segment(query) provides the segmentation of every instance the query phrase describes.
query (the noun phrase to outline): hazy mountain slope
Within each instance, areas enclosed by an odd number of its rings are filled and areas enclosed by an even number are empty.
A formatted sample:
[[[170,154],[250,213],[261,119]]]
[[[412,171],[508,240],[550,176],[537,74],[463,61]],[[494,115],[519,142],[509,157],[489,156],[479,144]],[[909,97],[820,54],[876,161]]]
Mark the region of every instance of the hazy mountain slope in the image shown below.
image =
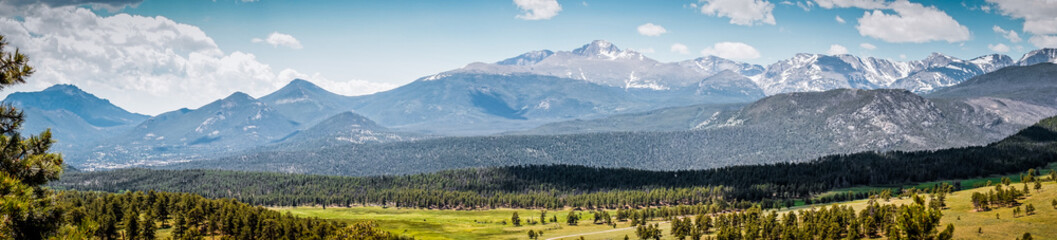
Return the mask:
[[[164,113],[149,119],[121,136],[109,139],[85,152],[72,154],[72,165],[85,164],[90,167],[117,166],[129,164],[148,164],[154,161],[164,162],[197,158],[249,148],[276,141],[294,132],[297,124],[266,105],[244,93],[237,92],[225,98],[215,101],[195,110],[185,109]]]
[[[727,119],[718,119],[698,127],[704,129],[731,128],[754,128],[766,131],[787,132],[818,137],[846,149],[875,150],[912,150],[984,144],[997,139],[980,139],[987,134],[976,126],[972,126],[951,117],[945,106],[939,105],[906,90],[893,90],[887,89],[873,90],[839,89],[821,92],[780,94],[763,99],[747,106]]]
[[[626,89],[600,85],[585,81],[532,74],[513,74],[505,75],[460,73],[442,76],[431,76],[390,91],[355,98],[352,107],[358,113],[398,130],[464,135],[485,134],[532,128],[545,123],[580,118],[591,118],[620,113],[642,111],[666,107],[712,102],[724,103],[750,101],[760,96],[757,90],[733,83],[719,82],[715,84],[704,83],[705,88],[692,87],[660,91],[637,89]],[[729,85],[735,87],[729,93],[722,90]]]
[[[998,116],[993,121],[997,123],[1006,123],[1025,126],[1051,115],[1057,114],[1057,65],[1050,63],[1041,63],[1036,65],[1009,67],[987,74],[976,77],[956,86],[939,90],[926,96],[937,101],[955,102],[967,112],[974,112],[978,115]]]
[[[365,117],[351,112],[343,112],[332,116],[309,128],[298,132],[283,140],[281,145],[288,148],[296,148],[300,146],[310,146],[314,147],[345,144],[346,143],[353,143],[357,144],[402,141],[414,139],[417,135],[396,132],[384,127]]]
[[[17,92],[11,94],[2,102],[19,108],[24,112],[25,120],[23,127],[25,133],[37,134],[50,127],[56,144],[56,150],[65,151],[81,147],[121,133],[147,119],[146,115],[131,113],[114,105],[105,99],[101,99],[72,85],[56,85],[39,92]]]
[[[1057,92],[1057,64],[1051,63],[1042,63],[1029,66],[1015,66],[1001,69],[993,73],[980,76],[969,80],[959,85],[939,90],[926,96],[933,98],[957,99],[987,97],[996,98],[1002,98],[1040,105],[1057,106],[1057,96],[1053,93]]]
[[[722,113],[737,111],[746,104],[733,103],[734,104],[705,104],[681,107],[667,108],[638,113],[620,114],[602,118],[586,120],[575,120],[551,123],[527,131],[513,132],[509,134],[527,134],[536,135],[604,132],[630,132],[653,131],[683,131],[691,129],[704,122],[714,119]]]

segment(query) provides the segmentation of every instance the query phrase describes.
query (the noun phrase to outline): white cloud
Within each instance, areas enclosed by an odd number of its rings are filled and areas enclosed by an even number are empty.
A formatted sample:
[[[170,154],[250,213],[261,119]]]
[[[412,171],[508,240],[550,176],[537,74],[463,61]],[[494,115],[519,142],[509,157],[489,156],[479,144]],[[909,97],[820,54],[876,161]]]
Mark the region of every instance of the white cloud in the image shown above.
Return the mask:
[[[946,13],[932,6],[926,6],[904,0],[888,3],[884,8],[893,10],[895,14],[888,14],[880,10],[867,11],[859,21],[859,25],[856,27],[861,35],[876,38],[887,42],[902,43],[919,43],[935,41],[960,42],[970,40],[970,33],[967,27],[963,26]],[[833,6],[842,6],[835,3]],[[855,1],[859,2],[870,2],[868,1]],[[872,4],[862,4],[872,6]]]
[[[179,23],[164,17],[148,17],[124,14],[102,17],[87,9],[70,6],[53,8],[43,5],[35,5],[15,16],[0,16],[0,30],[11,45],[30,57],[30,63],[37,71],[29,82],[16,88],[20,90],[39,90],[54,84],[71,83],[132,111],[150,114],[155,114],[184,107],[197,107],[228,95],[235,91],[241,91],[260,97],[281,87],[289,81],[288,75],[300,74],[291,69],[276,70],[267,64],[259,62],[253,54],[236,51],[228,53],[221,50],[210,36],[196,26]]]
[[[1042,35],[1057,34],[1057,1],[1051,0],[986,0],[990,3],[993,3],[998,9],[998,13],[1017,19],[1024,19],[1023,32],[1031,33],[1037,35]]]
[[[812,6],[814,6],[814,2],[809,1],[805,2],[803,2],[799,1],[795,3],[790,1],[783,1],[778,4],[793,6],[794,6],[798,7],[805,11],[810,11]]]
[[[1006,45],[1001,43],[995,44],[997,45],[988,44],[988,49],[998,53],[1002,53],[1009,52],[1011,48]]]
[[[997,12],[1015,19],[1024,19],[1022,31],[1033,35],[1029,40],[1034,46],[1042,48],[1051,47],[1057,47],[1057,1],[1053,0],[986,0],[997,8]]]
[[[274,33],[269,34],[267,38],[263,39],[257,38],[252,39],[251,42],[256,43],[266,43],[275,47],[281,46],[286,47],[293,49],[300,49],[304,47],[301,44],[297,39],[290,35],[276,32],[272,32]]]
[[[650,23],[646,23],[637,27],[637,30],[639,34],[646,36],[658,36],[667,32],[667,31],[664,27]]]
[[[671,52],[675,52],[681,54],[690,54],[688,46],[685,45],[680,43],[675,43],[671,45],[670,50]]]
[[[884,8],[886,5],[883,0],[815,0],[815,3],[819,6],[826,9],[839,8],[852,8],[873,9],[877,9]]]
[[[875,45],[868,43],[861,43],[859,46],[864,49],[869,50],[873,50],[877,48]]]
[[[993,27],[993,31],[1000,34],[1001,35],[1005,38],[1009,40],[1010,42],[1015,43],[1022,41],[1022,40],[1017,32],[1013,30],[1006,30],[997,25],[996,25],[994,26]]]
[[[700,12],[707,15],[730,18],[730,24],[749,26],[766,24],[775,25],[776,22],[772,12],[774,5],[768,1],[762,0],[701,0]]]
[[[719,42],[708,48],[701,51],[701,54],[707,56],[715,56],[723,58],[739,60],[755,59],[760,57],[760,53],[753,47],[747,44],[739,42]]]
[[[834,44],[830,46],[830,47],[826,52],[826,54],[831,55],[839,55],[846,54],[848,53],[848,49],[842,45]]]
[[[1057,36],[1053,35],[1035,35],[1028,40],[1037,47],[1042,48],[1057,48]]]
[[[0,14],[6,15],[11,14],[4,10],[14,10],[11,12],[17,12],[22,11],[31,6],[39,4],[43,4],[50,7],[77,6],[88,6],[94,9],[104,9],[112,13],[117,12],[127,7],[136,8],[143,0],[0,0]]]
[[[555,0],[514,0],[514,4],[523,12],[515,17],[526,20],[545,20],[550,19],[557,15],[562,9],[561,5]]]
[[[843,18],[838,15],[835,18],[835,20],[839,23],[846,23],[846,22]]]
[[[899,55],[900,59],[907,59],[907,56],[905,54],[901,54]]]

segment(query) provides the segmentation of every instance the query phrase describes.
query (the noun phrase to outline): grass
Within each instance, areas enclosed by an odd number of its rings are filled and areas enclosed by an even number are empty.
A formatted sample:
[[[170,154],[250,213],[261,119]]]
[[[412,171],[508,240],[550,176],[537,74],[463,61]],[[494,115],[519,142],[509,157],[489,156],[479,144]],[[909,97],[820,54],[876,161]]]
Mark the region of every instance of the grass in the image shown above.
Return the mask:
[[[564,236],[572,236],[563,239],[578,239],[577,234],[584,234],[585,239],[622,239],[626,235],[634,239],[634,231],[627,222],[618,223],[615,231],[611,226],[594,224],[589,220],[580,222],[579,226],[570,226],[562,222],[570,211],[548,211],[548,219],[553,214],[557,214],[560,224],[550,223],[515,227],[509,224],[501,224],[505,219],[508,223],[513,212],[518,212],[522,219],[538,219],[540,211],[527,209],[461,210],[436,210],[397,208],[367,207],[337,208],[298,207],[294,208],[274,208],[277,210],[307,217],[316,217],[348,222],[370,220],[378,222],[383,229],[420,239],[527,239],[526,230],[544,230],[543,239]],[[1050,201],[1057,198],[1057,185],[1052,181],[1044,182],[1042,192],[1034,192],[1020,202],[1024,204],[1033,204],[1037,210],[1034,215],[1014,218],[1012,214],[1012,208],[1001,208],[983,212],[974,212],[969,198],[973,192],[986,192],[992,187],[982,187],[954,192],[947,199],[948,208],[943,211],[944,215],[941,226],[945,226],[950,223],[955,225],[955,239],[1014,239],[1027,232],[1037,237],[1057,236],[1057,211],[1051,206]],[[847,205],[857,209],[863,208],[868,200],[858,200],[844,203],[824,204],[797,207],[792,210],[831,205]],[[892,198],[891,204],[909,204],[909,199]],[[669,224],[661,222],[651,222],[660,224],[665,236],[669,234]],[[590,212],[582,212],[584,219],[590,219]],[[1012,184],[1019,189],[1022,185]],[[995,217],[996,212],[1000,218]]]
[[[520,209],[464,210],[439,210],[371,207],[331,208],[323,209],[319,207],[295,207],[293,208],[275,208],[275,210],[292,213],[299,216],[327,219],[350,222],[369,220],[379,223],[382,229],[421,239],[526,239],[528,230],[542,230],[544,234],[542,239],[588,232],[612,230],[611,226],[593,224],[591,220],[581,220],[579,226],[569,226],[564,221],[571,210],[559,211],[547,211],[547,219],[556,214],[560,223],[537,224],[533,225],[525,224],[526,219],[539,220],[540,210]],[[515,227],[509,222],[514,211],[518,213],[523,222],[523,226]],[[581,211],[582,219],[594,219],[589,212]],[[629,223],[618,223],[617,228],[627,228]],[[628,233],[634,238],[634,233],[631,229]],[[623,238],[624,234],[619,234],[619,239]]]

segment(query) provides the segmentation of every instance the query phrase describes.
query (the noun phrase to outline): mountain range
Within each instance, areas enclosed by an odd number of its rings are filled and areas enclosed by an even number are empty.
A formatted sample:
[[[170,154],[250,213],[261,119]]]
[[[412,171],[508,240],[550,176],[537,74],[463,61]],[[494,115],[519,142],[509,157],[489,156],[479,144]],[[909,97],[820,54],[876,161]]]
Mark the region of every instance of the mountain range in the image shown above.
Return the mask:
[[[817,135],[804,143],[841,142],[842,147],[764,159],[785,161],[819,154],[868,149],[923,149],[980,144],[1000,138],[1053,113],[1054,99],[1045,79],[1051,79],[1041,63],[1057,61],[1056,49],[1043,49],[1030,52],[1017,61],[1003,55],[988,55],[965,61],[937,53],[923,60],[903,62],[846,55],[801,54],[765,67],[711,56],[665,64],[601,40],[570,51],[534,51],[494,63],[470,63],[467,67],[427,76],[392,90],[369,95],[351,97],[334,94],[300,78],[277,91],[257,99],[239,92],[196,109],[181,109],[152,117],[128,112],[71,85],[59,85],[40,92],[10,94],[4,102],[21,107],[28,114],[26,129],[32,132],[51,127],[70,164],[90,168],[166,164],[271,151],[299,151],[351,145],[399,145],[452,140],[443,136],[476,136],[501,134],[513,139],[528,135],[636,132],[663,136],[667,132],[695,135],[729,134],[739,139],[784,138],[773,134],[809,133]],[[843,89],[903,88],[907,90],[852,91]],[[1013,76],[1044,80],[1009,80]],[[712,143],[726,139],[698,139]],[[1009,81],[1021,81],[1012,86],[1003,86]],[[729,146],[733,151],[750,146]],[[921,123],[933,124],[928,127],[912,126]],[[808,108],[816,108],[817,113],[806,112]]]
[[[661,127],[680,126],[692,129],[656,131],[657,125],[647,126],[641,131],[589,131],[572,134],[516,134],[497,136],[450,137],[371,144],[349,144],[307,149],[251,152],[235,156],[163,166],[166,168],[199,168],[365,176],[369,175],[408,174],[460,168],[536,164],[564,164],[594,166],[618,166],[637,169],[664,170],[702,169],[738,165],[805,161],[827,155],[872,151],[908,151],[984,145],[1005,138],[1032,123],[1025,124],[1017,119],[1039,120],[1057,113],[1056,105],[1034,105],[1021,98],[999,98],[994,96],[1013,94],[1019,87],[973,95],[950,97],[923,97],[907,90],[887,89],[866,90],[854,89],[839,89],[821,92],[786,93],[768,97],[735,110],[726,109],[722,106],[699,106],[663,109],[640,114],[619,115],[610,118],[646,122],[651,118],[664,121],[664,117],[675,116],[671,124]],[[950,91],[968,93],[981,82],[996,84],[1022,83],[1044,91],[1057,89],[1056,64],[1045,63],[1024,67],[1016,66],[975,78],[964,85],[949,87]],[[983,109],[975,102],[981,99],[1020,104],[1006,106],[1002,112]],[[1057,99],[1057,91],[1049,91],[1046,96],[1033,98]],[[311,156],[312,162],[294,161],[302,156]],[[1030,81],[1023,81],[1024,76],[1040,76]],[[695,123],[687,119],[702,120]]]

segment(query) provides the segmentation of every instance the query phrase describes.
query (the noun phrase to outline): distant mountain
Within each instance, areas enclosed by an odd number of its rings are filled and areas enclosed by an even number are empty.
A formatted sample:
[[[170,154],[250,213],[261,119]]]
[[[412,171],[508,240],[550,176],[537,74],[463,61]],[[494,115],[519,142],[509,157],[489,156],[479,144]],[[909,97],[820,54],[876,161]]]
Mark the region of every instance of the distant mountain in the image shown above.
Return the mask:
[[[393,128],[404,131],[414,131],[435,134],[478,135],[533,128],[545,123],[580,118],[596,118],[619,113],[643,111],[672,106],[679,106],[711,102],[720,103],[747,102],[763,96],[760,91],[741,79],[723,79],[697,80],[698,84],[669,90],[631,89],[596,84],[588,81],[525,73],[497,74],[467,73],[448,73],[423,78],[404,86],[392,90],[371,95],[355,97],[351,106],[354,111]]]
[[[1042,49],[1034,50],[1024,55],[1017,63],[1017,65],[1022,66],[1028,66],[1037,64],[1042,63],[1057,63],[1057,49],[1053,48]]]
[[[992,134],[988,131],[960,120],[968,117],[954,117],[945,105],[937,104],[906,90],[881,89],[876,90],[839,89],[822,92],[810,92],[781,94],[762,99],[732,114],[727,118],[720,118],[699,124],[697,129],[717,129],[721,128],[750,129],[772,132],[783,132],[799,137],[816,138],[842,149],[855,151],[872,150],[923,150],[984,144],[1007,136],[1010,132]],[[1013,130],[1024,126],[1016,126]]]
[[[933,99],[959,102],[969,105],[965,111],[971,111],[991,114],[1000,116],[1000,121],[1021,125],[1027,125],[1051,115],[1057,115],[1057,64],[1051,63],[1042,63],[1029,66],[1019,66],[1009,67],[987,74],[976,77],[958,85],[936,91],[926,96]]]
[[[407,85],[371,95],[348,97],[332,93],[299,78],[281,89],[257,100],[241,92],[195,110],[181,109],[151,118],[129,113],[93,96],[74,99],[9,97],[9,102],[30,103],[27,112],[34,116],[32,129],[51,127],[66,134],[59,140],[92,146],[68,154],[71,163],[84,163],[88,166],[118,166],[204,159],[230,154],[267,151],[274,146],[294,146],[331,151],[350,144],[369,156],[383,144],[391,152],[428,143],[438,148],[423,147],[409,152],[429,156],[456,146],[422,136],[476,136],[503,133],[518,135],[572,134],[576,136],[504,136],[497,139],[523,144],[524,139],[580,146],[562,141],[589,140],[606,136],[628,137],[613,143],[639,144],[648,139],[697,150],[662,153],[657,158],[697,159],[693,154],[724,154],[720,162],[749,157],[764,161],[787,161],[825,154],[872,150],[911,150],[979,144],[1005,136],[1018,128],[1057,113],[1044,65],[1007,67],[1057,61],[1057,50],[1038,49],[1015,61],[1004,55],[986,55],[966,61],[936,53],[923,60],[902,61],[841,55],[799,54],[766,67],[709,56],[680,62],[663,63],[600,40],[569,51],[538,50],[493,63],[472,63],[465,67],[420,78]],[[58,97],[92,95],[60,86],[44,92],[59,92]],[[450,144],[476,144],[489,138],[459,138]],[[653,150],[625,146],[620,152],[634,155]],[[558,158],[572,153],[567,148],[561,152],[531,151]],[[903,88],[908,90],[856,91],[843,89]],[[496,149],[480,149],[506,154],[505,146],[495,145]],[[932,92],[926,99],[913,94]],[[400,161],[400,153],[386,158]],[[478,157],[453,153],[447,156]],[[784,94],[805,91],[811,94]],[[703,163],[688,166],[715,166]]]
[[[710,107],[660,109],[641,115],[628,114],[609,117],[604,121],[586,121],[555,123],[530,131],[507,136],[453,137],[377,144],[353,144],[287,151],[261,151],[225,158],[174,165],[166,168],[210,168],[296,172],[303,173],[365,175],[417,173],[456,168],[534,164],[572,164],[594,166],[618,166],[641,169],[664,170],[698,169],[738,165],[804,161],[826,155],[867,151],[922,150],[981,145],[1009,136],[1022,126],[1001,120],[1001,116],[977,111],[958,101],[935,102],[905,90],[873,90],[840,89],[831,91],[781,94],[762,99],[739,110],[725,111]],[[628,132],[607,130],[611,123],[617,127],[639,124],[649,125],[640,129],[694,126],[695,130],[658,132],[650,131]],[[319,160],[309,164],[291,159],[308,154]],[[580,134],[542,135],[535,134],[568,133],[570,128]],[[650,119],[666,119],[670,122],[654,123]]]
[[[149,119],[123,135],[112,138],[80,155],[73,155],[89,166],[102,166],[130,164],[148,164],[153,161],[163,162],[184,159],[193,159],[218,153],[224,153],[275,142],[294,132],[298,125],[264,103],[259,101],[244,93],[237,92],[227,97],[213,102],[194,110],[185,109],[164,113]]]
[[[722,96],[730,98],[761,98],[766,96],[763,91],[750,79],[736,72],[729,70],[724,70],[700,81],[697,85],[694,94],[701,96]]]
[[[727,114],[738,110],[748,104],[740,103],[730,104],[704,104],[688,106],[667,108],[637,113],[618,114],[602,118],[583,120],[579,119],[546,124],[529,130],[507,133],[507,135],[542,135],[610,132],[636,132],[659,131],[684,131],[692,129],[702,123],[716,118],[721,114]]]
[[[99,98],[72,85],[56,85],[39,92],[17,92],[9,95],[2,103],[12,105],[23,111],[25,116],[25,121],[23,125],[24,133],[36,134],[50,128],[56,141],[56,150],[69,150],[93,143],[124,131],[149,118],[149,116],[129,112],[114,105],[107,100]]]
[[[259,100],[272,108],[280,114],[298,123],[301,128],[307,128],[312,126],[324,119],[349,109],[349,97],[336,94],[323,89],[308,81],[301,79],[293,79],[289,84],[278,90],[262,97]]]
[[[938,53],[934,53],[925,59],[903,62],[874,58],[861,58],[851,55],[798,54],[793,58],[780,61],[767,67],[767,72],[757,83],[769,94],[811,91],[821,91],[839,88],[874,89],[883,88],[900,88],[920,93],[933,91],[938,88],[954,85],[971,77],[1014,64],[1009,57],[1002,55],[989,55],[968,61],[958,59]]]
[[[605,86],[633,89],[667,90],[690,86],[709,76],[724,70],[742,70],[746,73],[751,73],[756,66],[714,57],[705,58],[681,63],[662,63],[646,57],[640,53],[629,50],[622,50],[611,43],[603,40],[597,40],[571,51],[556,51],[544,50],[531,52],[493,64],[485,63],[472,63],[463,68],[439,74],[441,76],[458,73],[493,74],[500,75],[516,73],[523,73],[581,80]]]

